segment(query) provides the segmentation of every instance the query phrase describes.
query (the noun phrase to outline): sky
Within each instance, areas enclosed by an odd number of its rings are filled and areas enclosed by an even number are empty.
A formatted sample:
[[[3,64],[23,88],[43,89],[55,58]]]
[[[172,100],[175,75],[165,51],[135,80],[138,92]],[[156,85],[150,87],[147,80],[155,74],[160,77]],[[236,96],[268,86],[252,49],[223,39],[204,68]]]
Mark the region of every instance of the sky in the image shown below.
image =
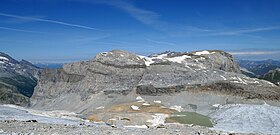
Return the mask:
[[[0,51],[8,54],[17,59],[24,59],[34,62],[67,62],[92,59],[98,53],[118,49],[125,50],[142,55],[146,55],[163,52],[168,50],[173,51],[187,52],[191,51],[212,49],[217,50],[223,50],[229,52],[239,59],[248,59],[257,60],[270,58],[280,60],[280,0],[0,0]]]

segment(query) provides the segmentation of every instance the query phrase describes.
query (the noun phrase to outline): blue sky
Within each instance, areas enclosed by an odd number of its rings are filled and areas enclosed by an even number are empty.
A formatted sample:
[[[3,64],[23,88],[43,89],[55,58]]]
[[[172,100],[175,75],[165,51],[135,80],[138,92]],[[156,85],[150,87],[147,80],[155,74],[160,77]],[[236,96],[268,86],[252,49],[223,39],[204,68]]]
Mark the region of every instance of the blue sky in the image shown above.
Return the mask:
[[[139,54],[146,55],[161,52],[168,50],[177,51],[187,51],[211,49],[227,50],[239,58],[248,59],[268,59],[266,58],[280,59],[280,0],[129,0],[19,0],[0,0],[0,43],[1,51],[9,54],[18,59],[25,59],[35,62],[65,62],[90,59],[94,57],[96,53],[118,49],[124,49]]]

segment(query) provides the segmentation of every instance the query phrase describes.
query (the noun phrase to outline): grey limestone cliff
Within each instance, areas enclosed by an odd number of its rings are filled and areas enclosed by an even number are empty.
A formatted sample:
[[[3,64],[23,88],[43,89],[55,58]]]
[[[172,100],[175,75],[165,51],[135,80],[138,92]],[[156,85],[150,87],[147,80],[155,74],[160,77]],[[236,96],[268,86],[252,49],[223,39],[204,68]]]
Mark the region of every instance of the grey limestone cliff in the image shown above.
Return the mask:
[[[143,56],[139,56],[129,52],[120,50],[115,50],[98,54],[95,58],[89,61],[77,62],[65,64],[62,69],[49,69],[42,71],[38,84],[32,98],[36,99],[53,98],[58,97],[63,94],[74,93],[80,95],[83,100],[87,99],[93,94],[102,92],[106,94],[120,94],[125,95],[136,89],[137,94],[154,95],[169,94],[186,90],[189,86],[200,86],[218,83],[229,83],[242,86],[249,91],[254,91],[254,87],[274,87],[274,85],[265,81],[249,78],[241,74],[238,64],[234,60],[232,56],[226,52],[214,50],[204,51],[199,51],[187,53],[167,52],[147,57]]]

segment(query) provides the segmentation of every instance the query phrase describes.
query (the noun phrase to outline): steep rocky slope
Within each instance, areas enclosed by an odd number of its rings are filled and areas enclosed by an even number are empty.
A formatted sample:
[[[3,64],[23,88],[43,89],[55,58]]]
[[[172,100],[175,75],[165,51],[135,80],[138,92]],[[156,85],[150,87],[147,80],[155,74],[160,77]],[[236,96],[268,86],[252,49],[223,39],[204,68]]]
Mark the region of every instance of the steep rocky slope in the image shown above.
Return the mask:
[[[278,100],[279,96],[279,89],[273,84],[263,80],[253,79],[242,75],[238,65],[230,54],[222,51],[215,50],[203,51],[199,51],[187,53],[173,52],[167,52],[160,54],[147,57],[133,54],[126,51],[118,50],[112,51],[98,54],[93,60],[66,64],[60,69],[50,70],[52,69],[43,70],[32,98],[34,107],[46,108],[49,109],[53,108],[68,109],[74,110],[80,107],[83,111],[87,110],[91,107],[95,106],[100,102],[105,102],[107,94],[110,98],[112,94],[127,95],[133,93],[140,95],[157,96],[164,95],[168,95],[184,91],[198,91],[215,92],[224,95],[240,96],[250,100],[254,98],[272,100]],[[71,105],[69,97],[73,101],[80,105],[75,106]],[[94,106],[92,102],[91,99],[100,100]],[[100,95],[105,96],[102,99]]]
[[[27,61],[23,60],[19,62],[8,55],[3,53],[0,53],[0,103],[11,104],[25,105],[29,103],[29,97],[31,97],[33,93],[37,81],[39,70],[39,69]]]
[[[277,69],[272,70],[260,77],[262,79],[264,79],[273,83],[279,86],[280,84],[280,68],[275,68]]]
[[[280,62],[275,60],[268,59],[268,60],[257,61],[243,60],[239,60],[238,62],[241,67],[246,69],[250,72],[252,72],[249,74],[256,76],[254,77],[261,76],[267,73],[271,70],[273,70],[280,67]]]

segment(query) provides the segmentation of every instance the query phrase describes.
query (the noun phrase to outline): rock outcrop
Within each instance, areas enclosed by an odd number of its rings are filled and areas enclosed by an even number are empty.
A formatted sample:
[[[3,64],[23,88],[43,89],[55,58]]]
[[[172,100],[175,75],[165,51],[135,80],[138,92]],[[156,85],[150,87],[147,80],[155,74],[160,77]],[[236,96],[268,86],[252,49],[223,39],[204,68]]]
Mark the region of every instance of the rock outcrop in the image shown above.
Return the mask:
[[[186,90],[190,87],[196,87],[218,83],[230,83],[239,86],[248,91],[254,93],[256,87],[275,87],[275,85],[265,81],[249,78],[241,74],[240,68],[231,55],[225,52],[216,50],[189,52],[191,53],[168,52],[147,57],[143,56],[139,56],[129,52],[120,50],[115,50],[98,54],[93,60],[73,63],[65,64],[62,69],[49,69],[42,71],[38,84],[32,97],[34,100],[47,98],[49,99],[59,97],[60,95],[72,93],[80,95],[82,100],[86,100],[93,94],[102,92],[106,94],[119,94],[126,95],[135,89],[137,94],[152,95],[170,94]],[[263,92],[258,92],[256,93],[260,94]]]
[[[275,68],[277,69],[271,70],[267,73],[260,77],[260,78],[271,82],[279,86],[280,86],[280,68]]]
[[[38,68],[27,61],[26,60],[18,61],[14,59],[8,55],[4,53],[0,53],[0,103],[10,104],[27,105],[29,102],[29,97],[31,97],[33,93],[35,87],[37,83],[39,68]]]

